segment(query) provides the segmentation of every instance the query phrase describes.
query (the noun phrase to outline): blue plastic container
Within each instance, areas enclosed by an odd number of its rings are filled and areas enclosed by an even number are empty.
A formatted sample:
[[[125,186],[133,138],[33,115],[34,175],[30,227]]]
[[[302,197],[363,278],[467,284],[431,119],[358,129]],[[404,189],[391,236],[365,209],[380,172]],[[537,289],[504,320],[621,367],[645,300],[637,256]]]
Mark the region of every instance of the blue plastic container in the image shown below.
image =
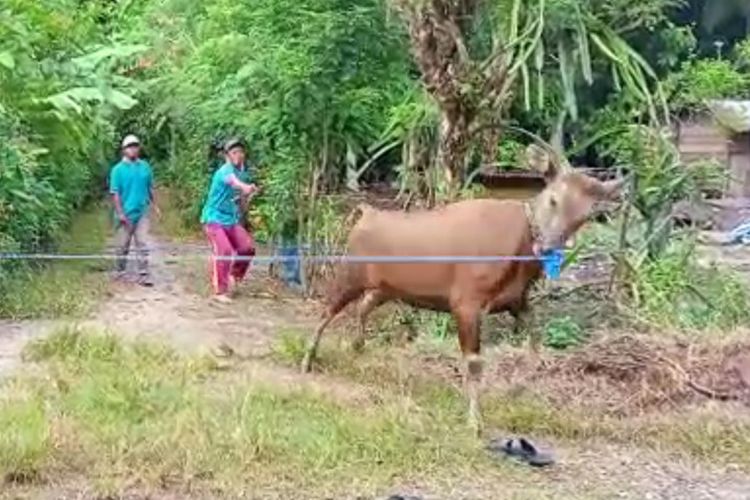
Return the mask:
[[[542,264],[545,275],[548,279],[555,280],[559,279],[564,258],[564,251],[561,249],[546,250],[542,255]]]
[[[283,282],[287,285],[301,285],[301,265],[299,247],[297,246],[287,246],[279,249],[279,254],[283,259],[281,262],[281,277]]]

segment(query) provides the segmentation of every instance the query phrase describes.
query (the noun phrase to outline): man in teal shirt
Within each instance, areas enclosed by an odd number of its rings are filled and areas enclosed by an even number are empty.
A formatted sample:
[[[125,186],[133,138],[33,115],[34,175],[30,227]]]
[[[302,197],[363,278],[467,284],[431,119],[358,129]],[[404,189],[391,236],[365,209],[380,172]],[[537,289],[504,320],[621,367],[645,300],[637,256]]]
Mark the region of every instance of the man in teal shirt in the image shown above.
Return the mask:
[[[205,204],[202,211],[201,221],[212,248],[211,269],[211,277],[215,298],[223,303],[231,300],[228,295],[230,277],[239,282],[245,277],[250,265],[250,259],[255,252],[253,239],[240,222],[248,199],[259,191],[245,162],[245,145],[240,139],[231,139],[224,144],[226,163],[213,174]],[[234,256],[241,257],[234,260]]]
[[[117,270],[119,277],[124,277],[127,267],[127,258],[132,243],[136,247],[139,275],[139,283],[145,286],[152,286],[148,268],[148,248],[147,237],[149,221],[149,212],[155,200],[152,169],[148,163],[140,158],[140,141],[135,135],[129,135],[122,140],[122,160],[112,168],[110,176],[110,192],[113,198],[116,221],[117,243],[118,249]]]

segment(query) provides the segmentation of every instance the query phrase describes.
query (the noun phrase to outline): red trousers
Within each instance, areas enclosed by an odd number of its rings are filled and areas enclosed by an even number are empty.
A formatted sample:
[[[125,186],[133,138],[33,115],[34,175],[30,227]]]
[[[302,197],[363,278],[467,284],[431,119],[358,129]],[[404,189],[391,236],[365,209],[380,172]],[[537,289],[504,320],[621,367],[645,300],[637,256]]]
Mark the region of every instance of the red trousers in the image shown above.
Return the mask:
[[[204,226],[204,230],[212,247],[211,268],[211,278],[214,294],[226,294],[228,291],[230,275],[238,281],[243,279],[250,267],[251,262],[249,258],[255,254],[255,245],[251,236],[240,224],[229,226],[211,223]],[[233,256],[243,257],[241,259],[232,259]]]

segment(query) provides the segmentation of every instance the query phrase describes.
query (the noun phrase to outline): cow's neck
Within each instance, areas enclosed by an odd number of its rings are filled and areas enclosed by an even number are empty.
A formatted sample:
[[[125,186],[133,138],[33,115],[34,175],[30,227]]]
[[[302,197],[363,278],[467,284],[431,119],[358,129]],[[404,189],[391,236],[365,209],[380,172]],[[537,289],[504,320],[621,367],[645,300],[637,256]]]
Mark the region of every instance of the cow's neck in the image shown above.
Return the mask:
[[[541,231],[540,229],[540,225],[537,218],[538,211],[536,206],[539,202],[539,198],[537,197],[524,203],[524,207],[532,243],[538,243]]]

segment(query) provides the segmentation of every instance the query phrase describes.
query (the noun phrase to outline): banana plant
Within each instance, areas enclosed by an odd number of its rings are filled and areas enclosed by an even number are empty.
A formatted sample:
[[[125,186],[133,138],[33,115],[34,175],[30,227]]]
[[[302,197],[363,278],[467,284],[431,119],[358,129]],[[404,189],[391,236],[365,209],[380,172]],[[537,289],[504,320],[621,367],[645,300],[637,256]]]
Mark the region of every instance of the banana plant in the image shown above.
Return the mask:
[[[519,72],[521,79],[521,96],[526,109],[543,108],[546,102],[545,93],[553,86],[562,92],[562,102],[569,118],[576,122],[579,118],[579,97],[599,80],[609,81],[615,91],[628,93],[645,106],[651,120],[657,123],[668,123],[669,115],[665,98],[658,78],[650,64],[627,41],[621,27],[610,21],[618,19],[617,24],[625,24],[632,30],[641,27],[637,19],[630,20],[603,16],[598,2],[587,2],[579,0],[548,0],[547,12],[544,17],[543,35],[535,46],[534,57],[524,61]],[[641,10],[634,10],[632,16],[640,15]]]

